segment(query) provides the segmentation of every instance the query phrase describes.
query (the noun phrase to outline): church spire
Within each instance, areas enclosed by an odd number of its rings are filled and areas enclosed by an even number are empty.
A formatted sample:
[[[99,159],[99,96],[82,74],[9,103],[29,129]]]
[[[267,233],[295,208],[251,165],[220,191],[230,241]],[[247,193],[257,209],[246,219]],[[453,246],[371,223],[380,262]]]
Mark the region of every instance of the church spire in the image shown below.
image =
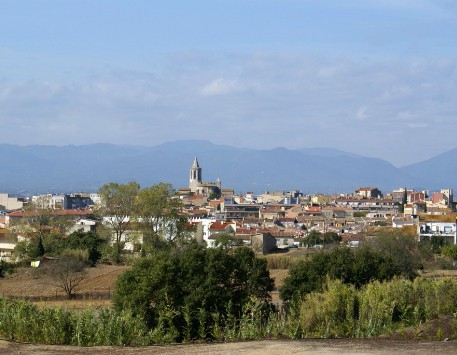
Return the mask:
[[[196,169],[200,168],[199,165],[197,158],[196,156],[193,163],[193,164],[191,168],[192,169]]]

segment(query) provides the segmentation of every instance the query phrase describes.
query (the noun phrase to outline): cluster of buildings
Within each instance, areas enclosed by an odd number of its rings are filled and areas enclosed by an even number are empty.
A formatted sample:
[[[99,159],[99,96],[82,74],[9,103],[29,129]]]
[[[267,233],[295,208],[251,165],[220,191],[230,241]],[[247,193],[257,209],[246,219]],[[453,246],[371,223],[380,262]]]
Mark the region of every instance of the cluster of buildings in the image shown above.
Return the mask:
[[[300,246],[304,238],[311,231],[338,233],[344,243],[355,247],[366,238],[369,226],[387,226],[398,228],[409,226],[417,231],[417,237],[420,241],[438,238],[444,242],[457,243],[455,206],[452,189],[446,188],[438,192],[416,191],[409,189],[399,189],[383,194],[377,187],[362,187],[349,194],[328,195],[320,194],[305,195],[299,191],[266,192],[259,195],[249,192],[245,194],[235,194],[233,189],[223,187],[219,178],[214,182],[202,182],[202,170],[196,157],[189,170],[189,186],[177,189],[177,197],[182,201],[182,213],[186,216],[195,238],[210,247],[215,246],[219,235],[223,233],[228,234],[235,243],[250,246],[260,253],[268,253],[277,248],[291,248]],[[33,197],[32,201],[53,210],[74,222],[73,230],[95,230],[97,222],[92,217],[92,207],[100,201],[96,194],[74,194],[72,195],[45,195]],[[24,217],[23,205],[27,202],[0,193],[0,212],[4,212],[0,219],[0,259],[9,261],[15,243],[7,235],[7,230],[13,219]],[[130,239],[131,231],[126,231],[122,238],[127,249],[134,249]]]
[[[189,222],[196,227],[196,238],[205,241],[208,246],[214,246],[218,233],[230,233],[234,239],[250,246],[259,235],[274,240],[270,245],[281,248],[299,246],[306,235],[313,230],[323,233],[330,232],[338,233],[344,242],[356,246],[367,237],[367,226],[388,226],[396,228],[411,226],[417,231],[418,240],[429,240],[433,237],[438,237],[444,241],[457,244],[456,233],[456,215],[452,189],[443,189],[439,192],[417,191],[403,188],[384,194],[376,187],[362,187],[349,194],[328,195],[318,194],[304,195],[298,191],[266,192],[258,196],[251,192],[241,195],[235,195],[232,189],[223,189],[219,178],[216,184],[202,183],[202,170],[196,157],[190,171],[189,187],[179,189],[179,195],[183,203],[183,211],[188,217]],[[218,189],[220,197],[214,198],[214,185]]]

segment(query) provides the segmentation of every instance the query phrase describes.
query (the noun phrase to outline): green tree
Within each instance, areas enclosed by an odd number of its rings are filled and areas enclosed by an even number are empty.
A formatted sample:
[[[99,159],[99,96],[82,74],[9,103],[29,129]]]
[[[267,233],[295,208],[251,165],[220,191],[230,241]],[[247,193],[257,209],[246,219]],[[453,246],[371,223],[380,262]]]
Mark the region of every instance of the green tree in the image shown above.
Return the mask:
[[[185,237],[185,226],[186,218],[181,213],[181,200],[176,197],[176,193],[171,184],[161,183],[143,189],[139,192],[135,207],[136,214],[138,218],[140,228],[143,233],[143,239],[144,247],[150,251],[159,247],[169,242],[174,242]]]
[[[220,233],[215,236],[215,246],[217,247],[221,247],[224,249],[228,249],[236,246],[240,246],[243,245],[243,241],[234,237],[234,235],[227,233]]]
[[[66,238],[62,242],[62,248],[64,249],[83,250],[87,250],[88,254],[88,259],[91,264],[95,264],[99,260],[101,256],[101,247],[106,244],[106,240],[99,237],[96,233],[91,231],[87,232],[81,231],[76,231],[71,234]]]
[[[454,265],[457,261],[457,245],[455,244],[446,244],[442,249],[442,254],[450,258],[454,263]]]
[[[217,187],[215,187],[215,188],[211,193],[208,198],[210,200],[215,200],[220,198],[221,196],[221,190]]]
[[[310,247],[323,244],[323,238],[322,233],[319,232],[315,230],[313,230],[304,238],[303,239],[303,244],[306,246]]]
[[[375,232],[373,237],[368,240],[367,245],[377,251],[390,257],[396,270],[396,274],[405,276],[411,279],[417,276],[417,270],[421,268],[421,256],[417,239],[414,234],[410,234],[402,229],[380,228]]]
[[[402,198],[401,204],[399,206],[399,211],[400,213],[404,213],[404,209],[406,204],[407,204],[407,190],[405,186],[404,191]]]
[[[126,184],[110,183],[106,184],[99,188],[98,192],[101,201],[95,211],[98,216],[103,219],[104,223],[110,227],[114,236],[115,262],[120,263],[121,255],[123,249],[122,236],[129,228],[131,224],[132,216],[135,210],[136,199],[140,190],[140,186],[135,182],[130,182]]]
[[[324,245],[325,244],[338,244],[342,240],[341,236],[338,233],[334,232],[327,232],[323,234]]]
[[[244,305],[249,301],[250,297],[254,297],[266,303],[269,299],[269,293],[273,288],[273,281],[270,277],[266,265],[266,260],[256,258],[252,250],[245,248],[238,248],[232,254],[221,248],[206,249],[194,242],[187,245],[181,249],[154,252],[152,257],[140,259],[128,270],[118,278],[114,292],[113,303],[116,310],[129,310],[146,320],[151,327],[156,327],[159,323],[160,317],[168,310],[173,309],[176,315],[172,323],[179,331],[179,338],[183,339],[186,329],[192,339],[202,333],[208,334],[210,328],[213,324],[211,315],[218,314],[223,320],[229,315],[239,315]],[[203,331],[198,331],[203,326]]]

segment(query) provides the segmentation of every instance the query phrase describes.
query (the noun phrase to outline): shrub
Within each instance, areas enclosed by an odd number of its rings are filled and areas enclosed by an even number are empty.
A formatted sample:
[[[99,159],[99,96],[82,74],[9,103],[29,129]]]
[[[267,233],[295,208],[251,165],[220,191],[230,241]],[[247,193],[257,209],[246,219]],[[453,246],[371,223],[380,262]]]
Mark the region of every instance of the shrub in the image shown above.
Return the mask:
[[[315,291],[321,290],[324,282],[327,275],[334,279],[340,279],[344,283],[349,283],[359,287],[373,280],[384,280],[389,279],[398,274],[398,270],[394,267],[391,259],[384,254],[365,247],[354,249],[346,247],[341,247],[327,251],[323,251],[313,254],[309,259],[300,261],[295,264],[290,268],[288,277],[284,280],[284,284],[280,291],[282,300],[290,301],[294,298],[300,299],[306,294]]]
[[[190,338],[209,336],[214,326],[213,314],[218,314],[218,319],[227,319],[229,313],[238,318],[241,314],[244,306],[253,296],[265,304],[273,287],[273,282],[266,267],[266,261],[255,257],[254,253],[249,248],[237,248],[231,254],[222,248],[206,249],[195,243],[191,243],[181,250],[156,252],[151,258],[139,259],[132,268],[119,277],[115,287],[113,302],[116,310],[126,309],[145,320],[151,328],[159,327],[178,330],[175,341]],[[204,319],[198,316],[202,312],[206,315]],[[230,309],[226,308],[230,303]]]

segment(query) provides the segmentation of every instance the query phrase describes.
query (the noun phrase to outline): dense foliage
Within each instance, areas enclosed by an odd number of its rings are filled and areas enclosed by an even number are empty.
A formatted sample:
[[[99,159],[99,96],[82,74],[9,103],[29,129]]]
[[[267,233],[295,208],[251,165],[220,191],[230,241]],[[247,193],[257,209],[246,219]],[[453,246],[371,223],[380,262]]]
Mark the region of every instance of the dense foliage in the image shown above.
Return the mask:
[[[303,244],[306,246],[310,247],[318,245],[326,245],[330,244],[339,243],[341,240],[341,236],[334,232],[331,232],[321,233],[317,231],[313,230],[304,238],[303,239]]]
[[[17,243],[14,252],[14,256],[18,259],[24,261],[29,261],[39,259],[42,255],[55,256],[59,256],[70,250],[87,252],[87,261],[93,265],[101,258],[103,249],[108,243],[106,239],[100,237],[94,232],[90,232],[76,231],[67,236],[62,236],[51,232],[43,237],[36,237],[29,240],[24,240]]]
[[[316,292],[306,295],[300,304],[297,312],[299,321],[297,325],[299,336],[304,338],[313,337],[331,338],[336,337],[367,337],[380,335],[402,328],[418,326],[425,322],[445,315],[455,317],[454,315],[457,310],[457,282],[449,278],[434,279],[426,278],[416,278],[413,282],[403,278],[394,278],[393,280],[383,282],[375,281],[368,284],[359,289],[352,285],[345,285],[339,280],[333,281],[329,280],[325,283],[323,292]],[[451,320],[446,327],[451,328],[450,336],[455,339],[457,335],[457,323]],[[444,340],[438,328],[433,336],[440,340]]]
[[[206,249],[195,243],[191,243],[181,250],[156,252],[152,257],[139,259],[134,266],[119,277],[115,288],[113,302],[116,310],[128,310],[145,320],[150,327],[176,329],[176,340],[189,339],[199,336],[203,338],[210,335],[210,330],[216,323],[219,327],[229,315],[239,318],[243,308],[253,297],[265,303],[270,298],[269,293],[273,288],[273,282],[266,267],[266,261],[255,257],[254,253],[249,248],[237,248],[231,253],[221,248]]]
[[[386,280],[400,274],[393,263],[392,258],[385,254],[367,247],[355,248],[340,247],[327,251],[322,251],[312,254],[308,259],[297,262],[292,265],[281,289],[281,298],[286,301],[294,299],[300,299],[306,294],[315,291],[321,290],[327,276],[333,279],[340,279],[344,283],[354,284],[357,288],[373,280]]]
[[[13,273],[14,271],[14,264],[12,263],[7,262],[3,260],[0,260],[0,278],[5,277],[3,276],[7,273]]]
[[[417,276],[417,270],[422,268],[422,259],[425,256],[421,254],[420,245],[415,234],[411,234],[404,228],[400,230],[389,228],[379,228],[374,234],[376,235],[368,240],[367,245],[374,250],[382,254],[387,255],[392,259],[393,266],[397,275],[402,275],[412,279]]]

